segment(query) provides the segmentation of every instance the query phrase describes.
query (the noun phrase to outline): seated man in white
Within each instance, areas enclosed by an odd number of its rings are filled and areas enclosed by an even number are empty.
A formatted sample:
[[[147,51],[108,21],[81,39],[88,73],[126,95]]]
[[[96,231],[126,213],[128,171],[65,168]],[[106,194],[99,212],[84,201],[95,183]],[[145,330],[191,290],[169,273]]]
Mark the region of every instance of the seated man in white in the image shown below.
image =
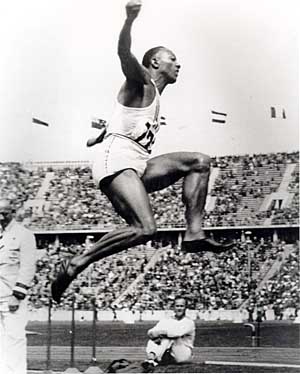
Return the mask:
[[[150,371],[161,362],[176,363],[182,363],[190,360],[192,356],[193,345],[195,337],[195,324],[190,318],[186,316],[187,303],[184,297],[179,296],[175,298],[174,311],[174,316],[169,318],[163,319],[157,323],[158,324],[148,331],[149,340],[146,349],[147,355],[147,359],[143,364],[144,369]]]

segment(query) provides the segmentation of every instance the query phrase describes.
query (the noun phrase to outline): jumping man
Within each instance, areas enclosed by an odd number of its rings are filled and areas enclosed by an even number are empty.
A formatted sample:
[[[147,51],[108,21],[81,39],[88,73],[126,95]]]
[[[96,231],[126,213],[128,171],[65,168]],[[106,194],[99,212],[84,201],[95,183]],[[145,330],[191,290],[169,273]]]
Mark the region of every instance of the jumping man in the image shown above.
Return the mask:
[[[59,302],[62,294],[75,277],[92,263],[111,255],[134,246],[146,243],[156,234],[156,226],[148,194],[165,188],[183,178],[183,199],[186,209],[185,215],[187,227],[181,250],[188,252],[213,251],[220,252],[230,247],[205,237],[203,227],[203,216],[208,187],[210,168],[210,158],[206,155],[196,152],[174,152],[150,158],[151,150],[160,127],[160,97],[167,85],[175,83],[179,74],[180,66],[173,51],[161,46],[153,48],[146,52],[141,65],[131,51],[131,28],[141,8],[141,0],[130,0],[125,7],[127,16],[119,37],[118,50],[122,70],[126,79],[118,94],[115,110],[107,128],[103,129],[99,137],[89,142],[89,146],[97,144],[98,150],[97,159],[93,167],[93,176],[99,188],[108,198],[119,215],[124,218],[128,225],[106,234],[85,253],[63,262],[59,273],[52,285],[52,295],[54,300]]]

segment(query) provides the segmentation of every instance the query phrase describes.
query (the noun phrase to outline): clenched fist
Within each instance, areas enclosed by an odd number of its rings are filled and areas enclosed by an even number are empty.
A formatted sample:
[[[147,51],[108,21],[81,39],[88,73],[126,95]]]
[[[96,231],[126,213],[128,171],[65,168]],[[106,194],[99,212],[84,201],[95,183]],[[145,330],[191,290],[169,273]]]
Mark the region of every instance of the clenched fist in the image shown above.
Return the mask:
[[[127,18],[131,20],[134,20],[138,15],[140,11],[142,4],[141,0],[131,0],[127,3],[126,8]]]

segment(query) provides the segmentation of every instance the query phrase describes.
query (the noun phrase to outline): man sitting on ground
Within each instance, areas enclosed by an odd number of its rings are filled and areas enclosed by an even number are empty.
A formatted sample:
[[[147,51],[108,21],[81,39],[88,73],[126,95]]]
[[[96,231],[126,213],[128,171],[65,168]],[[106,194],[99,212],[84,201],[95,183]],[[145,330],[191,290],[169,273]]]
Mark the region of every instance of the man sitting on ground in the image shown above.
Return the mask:
[[[192,356],[193,345],[195,337],[195,325],[193,320],[186,316],[187,302],[185,298],[181,296],[175,298],[174,309],[174,316],[169,318],[163,319],[157,323],[158,324],[148,331],[149,340],[146,349],[147,355],[147,359],[142,365],[145,370],[151,372],[159,364],[183,363],[189,361]]]

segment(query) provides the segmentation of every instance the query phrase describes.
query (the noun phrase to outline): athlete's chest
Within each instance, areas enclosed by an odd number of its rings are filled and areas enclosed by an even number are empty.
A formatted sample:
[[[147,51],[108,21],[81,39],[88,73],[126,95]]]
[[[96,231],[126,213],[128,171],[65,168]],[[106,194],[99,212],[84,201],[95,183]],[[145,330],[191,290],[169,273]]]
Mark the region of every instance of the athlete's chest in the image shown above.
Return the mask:
[[[142,87],[129,85],[130,84],[124,84],[121,88],[117,98],[120,104],[130,108],[145,108],[151,105],[156,95],[156,88],[152,85],[146,85]]]

